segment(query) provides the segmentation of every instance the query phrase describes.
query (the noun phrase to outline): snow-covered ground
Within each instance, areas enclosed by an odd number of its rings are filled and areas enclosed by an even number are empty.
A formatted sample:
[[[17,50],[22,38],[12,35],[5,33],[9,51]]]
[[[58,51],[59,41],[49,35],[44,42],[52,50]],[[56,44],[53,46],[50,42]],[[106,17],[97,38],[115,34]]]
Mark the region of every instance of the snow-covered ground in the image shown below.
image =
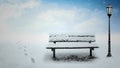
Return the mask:
[[[100,47],[94,50],[94,54],[96,57],[95,59],[88,61],[59,61],[55,61],[51,59],[52,55],[52,54],[51,50],[47,49],[46,49],[48,42],[49,41],[43,42],[45,43],[41,42],[36,43],[32,42],[29,43],[24,41],[25,40],[21,41],[11,42],[7,41],[3,42],[0,42],[0,68],[120,68],[120,64],[119,66],[120,60],[120,53],[119,55],[120,49],[120,42],[116,42],[116,40],[115,39],[119,37],[113,37],[112,40],[112,57],[106,57],[107,53],[107,40],[106,36],[97,36],[96,39],[96,46],[98,46]],[[62,56],[66,56],[72,54],[76,54],[78,55],[87,54],[85,55],[89,54],[89,50],[85,49],[75,50],[70,49],[72,50],[57,50],[57,57]]]

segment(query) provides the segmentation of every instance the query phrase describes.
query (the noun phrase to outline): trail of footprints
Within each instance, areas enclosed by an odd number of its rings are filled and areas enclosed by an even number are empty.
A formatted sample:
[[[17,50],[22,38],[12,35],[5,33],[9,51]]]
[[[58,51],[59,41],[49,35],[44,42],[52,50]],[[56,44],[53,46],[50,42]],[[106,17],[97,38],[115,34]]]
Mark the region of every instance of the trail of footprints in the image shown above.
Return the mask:
[[[28,56],[31,62],[34,63],[36,62],[35,58],[31,56],[30,51],[29,53],[28,46],[26,45],[24,45],[22,41],[19,41],[15,43],[18,45],[18,49],[23,50],[25,56]]]

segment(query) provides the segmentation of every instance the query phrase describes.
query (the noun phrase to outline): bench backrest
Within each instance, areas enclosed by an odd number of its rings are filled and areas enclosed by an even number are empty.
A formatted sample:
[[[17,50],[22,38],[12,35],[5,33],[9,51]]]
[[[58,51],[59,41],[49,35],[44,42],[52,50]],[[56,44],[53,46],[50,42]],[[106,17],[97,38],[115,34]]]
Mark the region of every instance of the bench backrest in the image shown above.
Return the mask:
[[[95,36],[93,35],[68,35],[64,34],[58,35],[53,34],[49,36],[49,42],[54,42],[52,43],[61,42],[87,42],[92,43],[90,42],[95,42]]]

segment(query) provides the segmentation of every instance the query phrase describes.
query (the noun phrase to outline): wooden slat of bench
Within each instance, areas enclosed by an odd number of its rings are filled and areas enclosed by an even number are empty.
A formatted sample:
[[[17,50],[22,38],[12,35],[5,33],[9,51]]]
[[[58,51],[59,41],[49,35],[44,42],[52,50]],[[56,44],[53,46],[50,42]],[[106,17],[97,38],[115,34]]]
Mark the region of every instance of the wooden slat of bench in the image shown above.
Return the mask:
[[[54,49],[52,48],[57,49],[81,49],[94,48],[100,48],[96,46],[93,47],[47,47],[47,49]]]
[[[69,37],[96,37],[93,35],[85,35],[73,34],[52,34],[48,36],[51,37],[56,37],[60,36]]]
[[[95,40],[94,36],[93,38],[85,37],[87,38],[80,37],[82,38],[73,37],[75,38],[71,38],[67,37],[69,38],[49,38],[49,41],[95,41]]]
[[[95,42],[95,40],[86,41],[84,40],[57,40],[59,41],[55,40],[57,41],[48,41],[51,42]]]

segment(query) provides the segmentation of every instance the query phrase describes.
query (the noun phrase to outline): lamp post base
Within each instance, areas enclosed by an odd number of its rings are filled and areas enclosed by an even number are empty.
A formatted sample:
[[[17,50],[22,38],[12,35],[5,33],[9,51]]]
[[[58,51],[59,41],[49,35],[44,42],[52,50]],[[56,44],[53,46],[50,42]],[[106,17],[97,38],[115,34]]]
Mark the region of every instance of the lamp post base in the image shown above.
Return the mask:
[[[110,52],[108,52],[107,57],[111,57],[112,56]]]

